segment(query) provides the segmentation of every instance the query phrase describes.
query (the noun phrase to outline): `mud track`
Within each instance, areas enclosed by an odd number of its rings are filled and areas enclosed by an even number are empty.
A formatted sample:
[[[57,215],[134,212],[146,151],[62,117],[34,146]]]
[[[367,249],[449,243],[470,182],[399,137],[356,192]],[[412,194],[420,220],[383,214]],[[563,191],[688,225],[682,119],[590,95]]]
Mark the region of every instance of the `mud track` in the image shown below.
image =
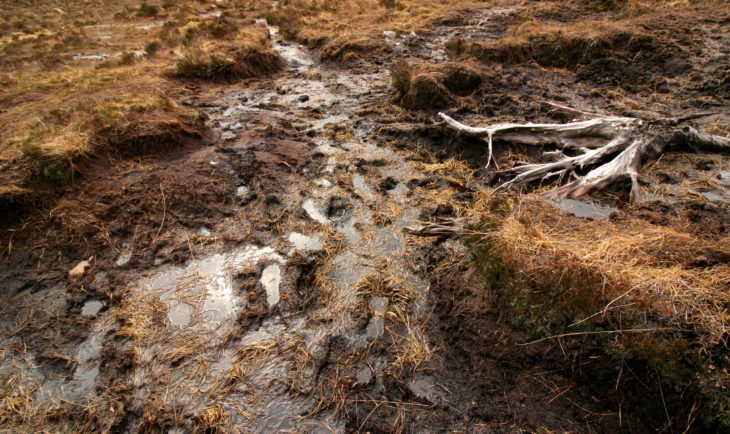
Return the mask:
[[[391,97],[388,71],[372,67],[344,69],[322,63],[305,47],[281,40],[275,27],[269,28],[276,48],[289,64],[281,75],[239,88],[188,88],[182,104],[204,110],[216,138],[212,146],[173,153],[161,160],[134,164],[86,192],[71,210],[55,209],[52,235],[63,232],[74,219],[89,219],[89,233],[70,234],[62,260],[33,254],[22,235],[4,275],[1,373],[29,392],[34,408],[57,414],[48,422],[63,432],[72,420],[89,420],[90,429],[132,432],[199,432],[217,429],[234,432],[316,432],[571,431],[615,431],[619,420],[613,409],[570,380],[572,366],[547,344],[518,346],[529,338],[504,326],[474,271],[466,247],[455,240],[432,242],[405,236],[401,230],[419,220],[452,215],[453,209],[432,205],[432,198],[458,186],[457,200],[469,200],[473,178],[460,179],[444,165],[381,132],[394,126],[382,104]],[[477,11],[466,22],[448,23],[428,37],[384,35],[394,52],[427,62],[444,59],[443,44],[456,32],[486,39],[504,30],[503,20],[515,11]],[[101,247],[83,278],[68,277],[66,271]],[[38,262],[52,264],[36,272]],[[106,244],[110,236],[123,243]]]

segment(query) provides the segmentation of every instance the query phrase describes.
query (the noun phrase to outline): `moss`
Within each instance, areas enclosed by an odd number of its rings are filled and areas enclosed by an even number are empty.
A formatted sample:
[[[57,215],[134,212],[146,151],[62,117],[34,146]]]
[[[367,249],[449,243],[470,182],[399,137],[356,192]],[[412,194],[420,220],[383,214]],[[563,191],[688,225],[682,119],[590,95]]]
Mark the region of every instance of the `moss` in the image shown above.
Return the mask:
[[[67,183],[73,180],[75,174],[72,166],[70,162],[54,161],[41,163],[39,170],[39,176],[44,181],[53,184],[62,184]]]

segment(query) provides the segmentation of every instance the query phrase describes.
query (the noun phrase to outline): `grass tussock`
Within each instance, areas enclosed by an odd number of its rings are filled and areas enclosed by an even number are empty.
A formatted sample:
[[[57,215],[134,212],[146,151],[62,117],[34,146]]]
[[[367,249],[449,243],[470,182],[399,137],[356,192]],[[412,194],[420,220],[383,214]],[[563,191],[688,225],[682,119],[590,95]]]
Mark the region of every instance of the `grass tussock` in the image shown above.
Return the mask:
[[[271,75],[283,67],[283,61],[275,50],[265,47],[257,47],[247,46],[221,49],[217,46],[199,46],[188,48],[176,65],[175,76],[190,79],[197,79],[213,81],[232,81]]]
[[[435,109],[447,107],[455,104],[461,96],[468,96],[476,90],[482,82],[482,78],[476,66],[468,63],[456,63],[450,62],[434,65],[416,65],[412,66],[402,60],[395,63],[391,69],[392,84],[397,92],[400,103],[407,109]]]
[[[569,69],[583,80],[622,86],[630,90],[648,84],[685,74],[691,69],[691,50],[696,47],[696,36],[691,26],[675,20],[670,12],[655,9],[635,14],[621,14],[617,17],[582,20],[561,24],[544,24],[543,17],[538,19],[540,7],[536,7],[532,12],[510,28],[502,38],[480,41],[466,41],[458,37],[447,42],[446,47],[453,58],[475,58],[487,64],[499,63],[516,64],[535,63],[544,67]],[[675,30],[671,35],[663,34],[662,29],[673,26]]]
[[[186,45],[176,65],[175,76],[183,78],[219,81],[228,81],[267,76],[281,69],[283,62],[277,52],[272,49],[267,30],[262,27],[237,30],[233,23],[222,17],[218,17],[214,22],[202,25],[195,23],[187,26],[183,32]],[[199,34],[207,34],[214,39],[205,39]]]
[[[394,304],[406,304],[414,300],[419,296],[419,292],[402,276],[396,276],[390,273],[375,273],[367,275],[355,284],[358,295],[365,297],[386,297]]]
[[[659,226],[644,220],[631,217],[617,221],[586,221],[561,214],[555,207],[534,195],[512,202],[489,197],[480,199],[468,214],[490,216],[482,220],[491,233],[477,248],[476,260],[505,315],[512,324],[529,330],[537,337],[558,337],[570,346],[571,338],[584,342],[575,349],[578,353],[598,351],[623,363],[632,363],[636,372],[642,369],[667,389],[693,394],[701,405],[702,423],[709,427],[730,426],[728,383],[713,367],[727,362],[727,337],[730,332],[727,309],[730,302],[727,290],[730,280],[730,265],[725,261],[709,263],[703,257],[728,257],[730,242],[727,234],[699,237],[690,234],[680,226]],[[679,400],[666,404],[680,413],[685,410]]]

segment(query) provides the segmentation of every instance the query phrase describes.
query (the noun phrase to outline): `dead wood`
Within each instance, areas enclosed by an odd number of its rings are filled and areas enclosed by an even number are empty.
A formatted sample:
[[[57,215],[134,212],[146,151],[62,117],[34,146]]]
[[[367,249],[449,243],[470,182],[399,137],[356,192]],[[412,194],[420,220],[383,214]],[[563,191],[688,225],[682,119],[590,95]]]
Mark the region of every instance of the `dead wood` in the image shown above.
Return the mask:
[[[630,183],[629,196],[631,203],[640,201],[639,173],[644,164],[658,158],[664,153],[674,151],[726,153],[730,152],[730,138],[705,133],[690,127],[677,127],[678,122],[645,121],[635,118],[597,115],[592,119],[561,124],[503,123],[485,127],[474,127],[463,124],[444,114],[438,113],[447,126],[460,134],[483,138],[487,142],[489,161],[493,159],[493,140],[500,140],[508,143],[524,145],[546,145],[556,147],[559,151],[549,150],[543,154],[553,161],[546,163],[524,164],[499,172],[503,175],[516,175],[496,188],[501,189],[511,188],[536,182],[560,184],[543,195],[553,199],[579,198],[626,183]],[[572,152],[572,157],[562,152]]]

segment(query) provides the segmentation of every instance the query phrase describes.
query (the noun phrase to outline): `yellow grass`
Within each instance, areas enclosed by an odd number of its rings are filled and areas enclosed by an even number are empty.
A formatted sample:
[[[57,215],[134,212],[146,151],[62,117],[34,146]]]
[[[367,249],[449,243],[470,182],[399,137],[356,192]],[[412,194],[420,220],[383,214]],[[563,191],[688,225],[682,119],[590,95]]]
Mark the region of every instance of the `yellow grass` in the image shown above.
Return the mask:
[[[556,284],[555,291],[559,291],[562,285],[584,284],[573,290],[581,292],[593,291],[593,295],[585,294],[580,295],[591,298],[591,302],[577,310],[586,318],[600,317],[620,305],[629,305],[659,314],[665,323],[682,330],[691,329],[698,332],[701,342],[708,345],[717,344],[730,330],[730,316],[726,308],[730,303],[730,264],[722,264],[705,267],[692,265],[694,261],[708,251],[730,253],[730,236],[699,238],[676,227],[655,225],[643,220],[631,218],[627,221],[586,221],[569,216],[560,217],[559,211],[536,196],[528,196],[513,206],[511,212],[498,223],[491,240],[501,251],[507,263],[514,265],[518,276],[545,287],[552,283]]]

